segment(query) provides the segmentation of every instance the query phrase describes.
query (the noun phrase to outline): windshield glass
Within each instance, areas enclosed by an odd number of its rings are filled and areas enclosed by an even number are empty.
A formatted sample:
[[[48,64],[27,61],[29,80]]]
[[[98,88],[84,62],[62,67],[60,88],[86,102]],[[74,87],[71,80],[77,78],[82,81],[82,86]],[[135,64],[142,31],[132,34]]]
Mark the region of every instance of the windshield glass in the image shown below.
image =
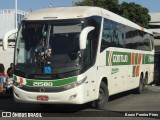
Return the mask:
[[[59,21],[34,21],[36,22],[30,21],[23,21],[20,27],[18,34],[16,47],[15,58],[15,69],[22,71],[29,74],[53,74],[55,70],[58,73],[62,73],[79,69],[81,65],[80,64],[80,57],[79,40],[79,36],[82,29],[82,24],[80,20],[63,20]],[[46,69],[48,66],[49,66],[49,68],[47,72]]]

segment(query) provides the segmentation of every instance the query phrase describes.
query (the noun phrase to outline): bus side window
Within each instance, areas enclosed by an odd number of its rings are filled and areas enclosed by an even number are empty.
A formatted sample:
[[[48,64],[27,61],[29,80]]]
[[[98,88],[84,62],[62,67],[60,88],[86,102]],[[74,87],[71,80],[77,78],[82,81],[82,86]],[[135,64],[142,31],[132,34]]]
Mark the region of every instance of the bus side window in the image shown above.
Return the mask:
[[[104,51],[106,48],[111,47],[116,47],[123,48],[125,46],[124,35],[124,26],[120,24],[110,20],[104,19],[103,31],[102,36],[101,47],[100,52]]]
[[[106,48],[111,46],[111,38],[112,40],[111,31],[111,22],[109,20],[105,19],[104,20],[103,31],[102,36],[101,47],[100,52],[104,51]]]
[[[154,39],[153,35],[150,35],[150,40],[151,38],[150,42],[151,40],[151,50],[155,49],[154,48]]]
[[[118,47],[118,38],[117,27],[117,23],[116,22],[112,22],[112,34],[111,32],[112,36],[112,43],[111,47]]]
[[[112,22],[112,27],[113,31],[112,35],[113,33],[112,37],[113,35],[112,47],[116,47],[123,48],[124,46],[124,34],[123,36],[124,32],[123,34],[124,30],[123,32],[123,27],[120,23]]]
[[[126,30],[125,33],[126,31],[125,35],[126,33],[125,38],[125,44],[126,48],[130,49],[134,49],[138,50],[139,48],[139,42],[141,39],[141,37],[139,35],[137,30],[133,28],[126,26]]]
[[[139,31],[139,32],[141,39],[139,43],[139,50],[150,51],[152,50],[152,45],[150,44],[152,44],[150,39],[151,39],[149,34],[143,31]]]
[[[124,29],[123,25],[119,24],[117,26],[117,31],[118,37],[117,35],[118,43],[118,47],[122,48],[126,47],[124,45]]]

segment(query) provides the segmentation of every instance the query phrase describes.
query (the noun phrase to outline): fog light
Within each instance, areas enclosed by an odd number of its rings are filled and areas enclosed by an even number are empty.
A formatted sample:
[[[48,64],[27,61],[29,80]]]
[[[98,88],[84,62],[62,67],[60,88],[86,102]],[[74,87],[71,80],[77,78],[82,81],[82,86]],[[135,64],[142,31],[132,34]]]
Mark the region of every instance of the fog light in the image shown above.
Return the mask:
[[[77,94],[71,96],[70,95],[69,100],[75,99],[73,98],[76,98]]]

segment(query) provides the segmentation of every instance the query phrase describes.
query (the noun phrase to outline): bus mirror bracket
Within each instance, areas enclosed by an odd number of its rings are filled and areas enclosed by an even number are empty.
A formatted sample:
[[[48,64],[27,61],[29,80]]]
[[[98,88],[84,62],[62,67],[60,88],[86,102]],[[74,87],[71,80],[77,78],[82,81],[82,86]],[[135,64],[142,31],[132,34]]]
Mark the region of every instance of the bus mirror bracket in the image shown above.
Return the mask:
[[[8,42],[8,38],[13,34],[16,34],[18,30],[16,29],[12,29],[14,30],[11,30],[7,32],[4,34],[2,42],[3,46],[3,50],[6,51],[7,51]]]
[[[96,28],[92,26],[90,26],[85,28],[84,28],[81,33],[80,36],[79,43],[80,41],[80,49],[86,49],[87,37],[90,31],[94,30]]]

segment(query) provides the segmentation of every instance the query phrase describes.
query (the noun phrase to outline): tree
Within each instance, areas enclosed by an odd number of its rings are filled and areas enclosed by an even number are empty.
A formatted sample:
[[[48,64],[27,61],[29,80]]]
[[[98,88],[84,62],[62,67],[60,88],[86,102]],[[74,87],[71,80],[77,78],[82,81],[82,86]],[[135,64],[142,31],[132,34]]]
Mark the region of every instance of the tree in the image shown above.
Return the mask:
[[[118,0],[81,0],[83,1],[75,2],[74,5],[77,6],[95,6],[103,8],[120,15],[121,16],[122,16],[132,21],[133,22],[138,24],[139,25],[147,28],[148,26],[148,24],[151,19],[149,14],[148,14],[149,12],[147,8],[141,6],[141,5],[133,3],[132,1],[131,3],[123,2],[122,4],[118,4]]]
[[[131,3],[123,2],[123,3],[119,5],[120,9],[119,14],[120,15],[132,21],[133,22],[138,24],[139,25],[147,28],[148,26],[148,24],[151,19],[150,15],[148,14],[149,12],[147,8],[143,7],[138,4],[136,4],[132,2]]]
[[[119,9],[118,2],[118,0],[82,0],[84,1],[75,2],[74,5],[77,6],[95,6],[103,8],[111,11],[115,13],[118,13]]]

